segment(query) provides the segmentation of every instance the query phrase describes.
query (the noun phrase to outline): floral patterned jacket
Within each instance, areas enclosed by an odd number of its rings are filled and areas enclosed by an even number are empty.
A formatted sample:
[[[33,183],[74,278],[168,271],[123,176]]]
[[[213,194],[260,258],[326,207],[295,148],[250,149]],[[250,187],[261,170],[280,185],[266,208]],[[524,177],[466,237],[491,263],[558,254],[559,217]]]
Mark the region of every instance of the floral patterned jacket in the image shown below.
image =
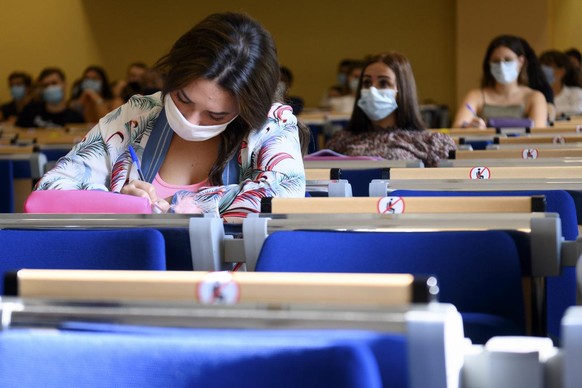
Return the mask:
[[[160,92],[150,96],[134,96],[124,105],[102,118],[69,153],[58,161],[56,166],[45,174],[36,186],[35,190],[101,190],[119,192],[127,181],[139,178],[136,169],[132,168],[132,162],[128,147],[133,146],[140,161],[147,181],[151,182],[159,169],[166,154],[173,132],[166,121]],[[197,192],[178,191],[172,199],[172,211],[179,213],[211,212],[226,216],[243,216],[250,212],[260,212],[261,197],[303,197],[305,193],[305,176],[296,120],[289,105],[273,104],[263,128],[253,130],[243,141],[237,159],[230,161],[223,175],[224,186],[204,187]]]

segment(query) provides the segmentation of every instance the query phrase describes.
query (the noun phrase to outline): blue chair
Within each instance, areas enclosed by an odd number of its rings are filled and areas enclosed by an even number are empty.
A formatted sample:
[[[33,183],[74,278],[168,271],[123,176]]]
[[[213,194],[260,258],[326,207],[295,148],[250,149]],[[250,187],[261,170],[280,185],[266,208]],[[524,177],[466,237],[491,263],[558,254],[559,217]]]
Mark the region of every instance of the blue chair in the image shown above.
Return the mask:
[[[148,327],[128,325],[98,324],[82,322],[65,322],[59,328],[68,331],[96,332],[147,335],[162,335],[166,337],[181,337],[194,335],[208,343],[215,341],[221,344],[235,339],[242,344],[246,342],[256,345],[264,345],[279,346],[288,342],[300,346],[306,343],[322,342],[328,344],[353,345],[359,347],[372,358],[374,366],[362,368],[361,372],[370,374],[366,379],[376,374],[376,367],[381,378],[383,387],[409,387],[407,338],[405,333],[380,333],[362,330],[295,330],[291,329],[277,330],[249,329],[195,329]],[[332,386],[324,383],[320,386]]]
[[[157,229],[162,233],[163,237],[166,242],[165,246],[166,270],[179,271],[194,271],[192,259],[190,237],[188,228],[161,228]]]
[[[323,124],[309,124],[308,126],[310,130],[310,139],[307,153],[309,154],[318,151],[320,148],[319,142],[319,138],[323,135]]]
[[[256,265],[256,271],[293,272],[391,273],[411,273],[415,275],[435,275],[439,281],[441,302],[454,304],[463,316],[465,335],[477,343],[484,343],[494,335],[523,335],[525,331],[524,303],[522,287],[522,268],[515,241],[508,233],[501,231],[461,232],[357,232],[331,231],[295,231],[275,231],[265,240]]]
[[[79,230],[6,230],[0,230],[0,274],[25,268],[40,269],[108,269],[131,270],[166,270],[165,244],[163,236],[158,230],[152,229]],[[0,279],[0,286],[3,290],[3,275]]]
[[[459,144],[464,145],[472,145],[470,146],[475,150],[483,150],[487,149],[487,146],[494,144],[494,143],[493,139],[477,140],[479,139],[467,139],[463,137],[459,137]]]
[[[524,196],[544,195],[546,199],[546,212],[559,213],[564,239],[574,241],[578,236],[578,213],[575,200],[570,192],[563,190],[539,190],[517,191],[433,191],[411,190],[395,190],[389,195],[402,197],[421,196]],[[548,333],[555,338],[560,338],[561,320],[567,308],[576,304],[576,276],[574,267],[564,267],[560,276],[547,278],[547,323]]]
[[[1,197],[0,206],[0,213],[14,213],[14,187],[13,178],[14,174],[13,169],[13,162],[10,160],[0,160],[0,199]]]
[[[386,180],[384,179],[389,179],[389,168],[373,168],[371,169],[362,169],[352,170],[342,169],[340,178],[348,181],[352,187],[352,196],[357,197],[369,197],[369,185],[372,180],[379,179]]]
[[[271,334],[265,331],[243,330],[155,330],[148,333],[126,332],[88,332],[62,330],[55,332],[16,329],[0,332],[0,375],[5,386],[32,387],[61,387],[65,386],[96,387],[130,386],[143,387],[270,387],[310,387],[369,388],[382,387],[381,377],[373,353],[364,341],[356,338],[326,337],[324,331],[293,333],[287,330]],[[406,359],[401,349],[392,358]],[[396,379],[396,387],[408,386]],[[397,373],[406,374],[404,368]]]

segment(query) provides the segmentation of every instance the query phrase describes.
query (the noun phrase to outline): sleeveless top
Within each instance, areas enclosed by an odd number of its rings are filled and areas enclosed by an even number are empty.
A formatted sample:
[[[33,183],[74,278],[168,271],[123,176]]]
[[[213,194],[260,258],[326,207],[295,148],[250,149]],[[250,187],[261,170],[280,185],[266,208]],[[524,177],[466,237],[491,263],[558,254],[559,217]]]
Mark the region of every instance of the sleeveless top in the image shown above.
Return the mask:
[[[492,118],[526,118],[525,106],[520,104],[508,105],[505,106],[501,105],[497,105],[487,104],[483,90],[482,89],[483,105],[480,116],[486,121]]]

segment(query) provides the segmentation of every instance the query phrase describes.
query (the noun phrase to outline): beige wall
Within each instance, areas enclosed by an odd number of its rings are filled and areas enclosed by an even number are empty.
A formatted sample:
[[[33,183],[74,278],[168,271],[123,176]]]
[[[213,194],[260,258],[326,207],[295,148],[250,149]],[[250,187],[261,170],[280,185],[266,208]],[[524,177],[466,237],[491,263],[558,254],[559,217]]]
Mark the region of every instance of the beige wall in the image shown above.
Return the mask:
[[[440,101],[451,101],[452,94],[449,87],[453,82],[452,47],[449,43],[454,37],[453,0],[414,0],[405,2],[399,1],[338,2],[334,0],[279,2],[226,0],[219,3],[178,0],[170,2],[123,0],[85,1],[84,5],[100,49],[109,68],[117,76],[122,74],[127,63],[137,59],[152,62],[167,51],[176,38],[209,13],[227,10],[244,11],[259,20],[273,35],[278,47],[281,63],[291,68],[296,78],[293,92],[303,96],[309,105],[317,105],[327,87],[334,83],[337,64],[344,57],[362,57],[367,54],[390,50],[398,50],[409,56],[418,79],[421,98],[428,98]],[[117,28],[113,34],[111,28],[102,22],[108,17]]]
[[[17,70],[29,72],[34,78],[45,66],[59,66],[64,70],[70,81],[77,76],[88,63],[100,62],[100,54],[80,0],[54,0],[50,1],[30,0],[2,1],[1,8],[2,20],[0,30],[0,101],[5,101],[9,99],[9,93],[6,79],[12,71]]]
[[[46,64],[60,64],[71,78],[79,76],[85,66],[94,62],[106,66],[112,78],[122,77],[127,64],[136,59],[152,63],[169,49],[175,39],[208,13],[227,10],[247,12],[265,25],[272,33],[278,46],[281,63],[291,68],[295,75],[294,93],[304,96],[309,106],[318,104],[326,87],[334,83],[337,64],[344,57],[361,57],[367,54],[396,49],[409,57],[416,74],[420,97],[451,104],[454,94],[454,61],[452,41],[454,37],[454,0],[410,0],[405,2],[397,0],[378,0],[361,2],[326,0],[296,0],[292,2],[275,2],[244,0],[226,0],[219,2],[197,2],[185,0],[174,0],[166,2],[147,0],[61,0],[50,6],[39,0],[10,3],[7,20],[13,20],[7,34],[0,34],[0,47],[10,46],[4,52],[9,52],[12,60],[0,62],[0,76],[3,80],[11,70],[19,68],[31,71],[35,74]],[[30,20],[31,30],[22,30],[23,16],[34,10],[35,16]],[[4,86],[0,91],[0,100],[8,99],[8,91]]]
[[[582,29],[578,28],[578,21],[582,19],[582,2],[578,0],[372,0],[366,1],[298,0],[288,3],[245,0],[224,0],[220,2],[195,2],[187,0],[160,1],[156,0],[55,0],[48,2],[35,0],[2,3],[3,24],[0,36],[0,82],[14,69],[26,70],[36,76],[42,67],[49,65],[61,65],[71,80],[79,76],[86,65],[97,64],[105,66],[113,79],[123,76],[127,64],[135,60],[151,63],[167,51],[176,38],[208,13],[229,10],[247,12],[265,25],[272,33],[279,49],[280,61],[292,69],[296,78],[294,93],[304,96],[309,106],[318,104],[325,89],[334,82],[337,63],[344,57],[356,57],[387,50],[398,50],[410,58],[415,72],[421,101],[430,100],[450,105],[454,112],[458,101],[469,89],[478,86],[482,57],[489,40],[500,33],[519,34],[527,39],[537,51],[553,48],[582,47]],[[6,84],[0,83],[0,101],[9,99]]]
[[[582,30],[580,21],[582,21],[582,1],[578,0],[551,0],[553,5],[553,12],[555,20],[553,32],[555,48],[562,50],[572,47],[576,47],[580,50],[582,50]]]
[[[553,44],[551,36],[552,8],[549,0],[457,0],[456,5],[456,70],[456,98],[459,102],[470,89],[478,87],[482,73],[482,61],[489,42],[495,37],[502,34],[512,34],[520,36],[527,40],[537,53]]]

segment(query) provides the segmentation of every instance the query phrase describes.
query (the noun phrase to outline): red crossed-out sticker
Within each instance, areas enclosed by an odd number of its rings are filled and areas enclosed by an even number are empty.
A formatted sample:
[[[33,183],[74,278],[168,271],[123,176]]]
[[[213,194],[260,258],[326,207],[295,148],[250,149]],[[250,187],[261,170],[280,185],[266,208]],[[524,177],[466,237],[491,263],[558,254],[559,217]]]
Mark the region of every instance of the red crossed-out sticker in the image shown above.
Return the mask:
[[[405,209],[405,200],[401,197],[382,197],[378,202],[377,209],[378,213],[383,214],[400,214],[404,213]]]
[[[491,177],[491,172],[489,168],[488,167],[484,167],[478,166],[480,167],[475,167],[471,168],[470,173],[470,179],[476,179],[474,180],[485,179],[490,179]]]
[[[221,271],[219,272],[212,272],[205,276],[201,282],[197,284],[196,292],[197,294],[197,298],[201,304],[235,304],[239,301],[240,295],[240,285],[234,281],[231,274],[225,271]]]
[[[522,150],[522,158],[525,159],[537,159],[538,157],[538,150],[533,148],[527,148]]]

